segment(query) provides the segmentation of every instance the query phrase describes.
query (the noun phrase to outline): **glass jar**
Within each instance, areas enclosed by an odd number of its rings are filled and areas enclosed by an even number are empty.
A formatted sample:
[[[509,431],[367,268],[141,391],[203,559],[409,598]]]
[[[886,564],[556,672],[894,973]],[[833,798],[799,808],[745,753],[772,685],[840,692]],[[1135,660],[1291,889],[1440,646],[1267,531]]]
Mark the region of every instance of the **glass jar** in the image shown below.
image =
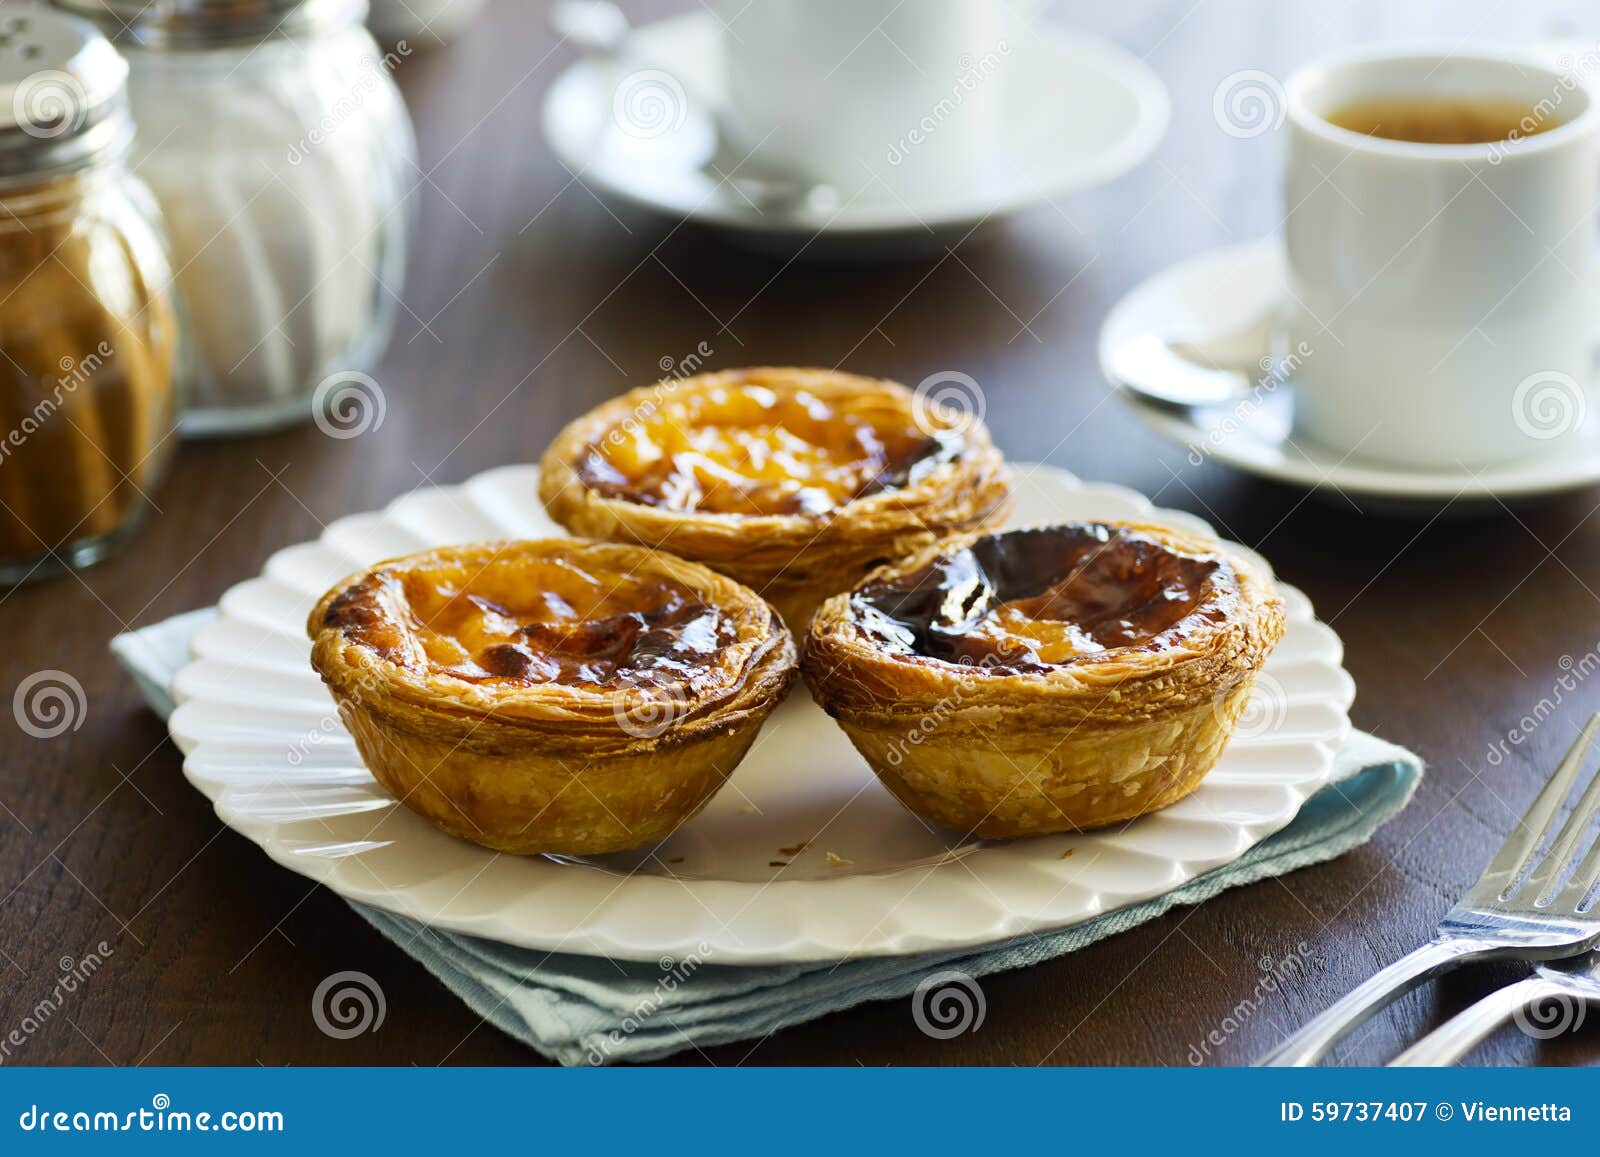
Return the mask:
[[[155,200],[123,165],[132,130],[125,99],[126,64],[93,26],[46,10],[30,9],[0,16],[0,205],[0,577],[8,585],[94,562],[130,533],[144,513],[176,442],[175,370],[180,336],[171,289],[171,270]]]
[[[95,17],[130,60],[130,100],[139,130],[134,167],[158,197],[168,222],[185,324],[194,355],[182,430],[199,435],[260,430],[310,418],[318,384],[335,372],[368,370],[383,351],[401,294],[416,151],[412,125],[390,73],[411,50],[404,44],[383,54],[363,25],[365,0],[80,0],[55,0],[56,5]]]

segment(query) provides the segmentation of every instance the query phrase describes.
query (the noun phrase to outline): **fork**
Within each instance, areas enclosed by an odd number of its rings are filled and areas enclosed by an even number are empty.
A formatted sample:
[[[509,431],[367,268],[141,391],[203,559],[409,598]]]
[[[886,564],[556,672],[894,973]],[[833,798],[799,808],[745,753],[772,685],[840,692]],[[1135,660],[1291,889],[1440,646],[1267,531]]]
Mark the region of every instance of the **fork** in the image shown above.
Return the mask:
[[[1581,734],[1477,882],[1442,919],[1432,940],[1375,974],[1256,1063],[1273,1066],[1310,1066],[1330,1048],[1389,1002],[1435,976],[1469,961],[1505,958],[1544,962],[1584,954],[1600,943],[1600,910],[1579,908],[1600,877],[1600,840],[1593,843],[1565,886],[1563,880],[1575,852],[1600,807],[1600,774],[1594,777],[1543,857],[1536,855],[1550,833],[1600,729],[1600,715],[1592,716]]]
[[[1442,1066],[1454,1063],[1518,1012],[1547,999],[1574,1000],[1584,1003],[1600,1003],[1600,953],[1591,953],[1579,960],[1537,965],[1534,975],[1493,992],[1422,1039],[1390,1063],[1398,1067]],[[1549,1035],[1555,1035],[1582,1022],[1580,1015],[1570,1022],[1563,1019]]]

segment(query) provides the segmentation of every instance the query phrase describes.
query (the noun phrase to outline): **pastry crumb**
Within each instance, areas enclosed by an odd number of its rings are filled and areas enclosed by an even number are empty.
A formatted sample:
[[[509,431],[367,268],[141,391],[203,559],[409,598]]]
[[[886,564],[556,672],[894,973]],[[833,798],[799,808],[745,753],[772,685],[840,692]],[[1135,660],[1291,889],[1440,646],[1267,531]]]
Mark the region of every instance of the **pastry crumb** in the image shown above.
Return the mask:
[[[1071,857],[1074,853],[1076,849],[1070,848],[1063,851],[1060,855],[1058,859],[1065,860]]]
[[[669,858],[668,863],[673,864],[680,864],[685,861],[685,857],[680,856]]]
[[[788,857],[793,857],[799,854],[809,846],[809,841],[803,841],[791,846],[781,847],[778,850],[779,854]]]
[[[779,868],[789,866],[787,861],[773,860],[775,861],[769,861],[769,867],[777,867]]]
[[[757,810],[753,804],[749,804],[747,803],[739,808],[741,814],[754,814]]]
[[[854,861],[848,858],[840,856],[830,850],[825,853],[828,866],[836,868],[848,867],[853,865]]]

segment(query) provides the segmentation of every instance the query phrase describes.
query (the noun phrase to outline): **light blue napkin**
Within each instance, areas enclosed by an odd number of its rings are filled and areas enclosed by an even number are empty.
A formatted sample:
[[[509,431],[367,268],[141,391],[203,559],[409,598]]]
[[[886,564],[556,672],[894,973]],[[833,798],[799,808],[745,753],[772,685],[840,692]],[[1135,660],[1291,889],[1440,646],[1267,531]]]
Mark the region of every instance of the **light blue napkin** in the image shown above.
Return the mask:
[[[905,997],[925,982],[942,984],[950,972],[972,978],[1052,959],[1158,916],[1175,906],[1199,903],[1224,890],[1334,858],[1366,840],[1409,801],[1422,775],[1422,762],[1412,753],[1364,733],[1354,732],[1338,753],[1335,782],[1307,801],[1292,823],[1229,864],[1154,900],[1116,911],[1060,932],[950,953],[803,965],[738,967],[666,960],[645,964],[524,949],[437,930],[362,904],[351,906],[384,935],[416,959],[481,1017],[544,1055],[569,1065],[651,1060],[687,1050],[754,1038],[868,1001]],[[174,708],[170,691],[173,676],[189,660],[189,643],[195,631],[216,613],[205,609],[114,638],[110,649],[135,678],[150,706],[164,717]]]

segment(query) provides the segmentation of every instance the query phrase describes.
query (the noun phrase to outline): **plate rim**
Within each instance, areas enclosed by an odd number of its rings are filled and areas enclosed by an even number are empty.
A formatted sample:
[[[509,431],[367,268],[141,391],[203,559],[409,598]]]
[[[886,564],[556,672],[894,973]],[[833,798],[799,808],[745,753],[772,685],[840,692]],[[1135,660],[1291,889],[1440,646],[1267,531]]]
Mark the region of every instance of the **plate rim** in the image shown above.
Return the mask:
[[[1293,820],[1306,800],[1332,780],[1337,746],[1352,731],[1348,713],[1356,688],[1343,666],[1343,646],[1336,632],[1318,619],[1306,595],[1286,583],[1277,583],[1305,612],[1291,620],[1315,629],[1327,650],[1307,660],[1320,670],[1337,673],[1336,732],[1323,738],[1291,737],[1294,749],[1307,751],[1317,764],[1315,772],[1279,786],[1289,799],[1282,812],[1249,820],[1216,820],[1233,831],[1233,849],[1221,858],[1163,858],[1170,871],[1166,886],[1155,892],[1119,892],[1101,887],[1086,910],[1065,921],[1021,912],[994,894],[981,906],[981,916],[952,930],[881,920],[874,939],[843,941],[839,932],[827,933],[825,919],[792,920],[787,938],[747,945],[723,923],[702,917],[672,935],[653,936],[646,944],[615,933],[604,919],[569,927],[558,935],[518,929],[500,909],[474,914],[447,915],[414,895],[420,884],[378,892],[335,879],[336,860],[299,853],[274,836],[282,821],[242,815],[227,805],[228,783],[202,774],[200,756],[235,745],[185,734],[187,717],[208,701],[183,689],[189,669],[208,660],[201,653],[207,633],[250,621],[229,615],[239,591],[269,578],[276,558],[324,541],[337,525],[383,525],[397,506],[419,492],[465,492],[477,479],[509,468],[497,467],[452,486],[419,487],[382,508],[332,521],[321,537],[275,550],[258,575],[232,586],[219,601],[220,614],[196,633],[188,661],[174,678],[175,709],[168,728],[184,755],[184,777],[211,801],[219,820],[261,848],[275,862],[355,903],[372,905],[436,928],[544,951],[640,960],[699,953],[719,963],[747,964],[807,963],[973,949],[1030,934],[1048,934],[1116,909],[1151,900],[1229,862]],[[749,882],[627,875],[620,878],[617,892],[633,879],[662,894],[675,884],[688,894],[700,889],[772,890],[787,903],[823,888],[846,888],[869,899],[889,882],[930,875],[956,866],[950,861],[847,876]],[[1205,526],[1205,521],[1188,512],[1157,507],[1147,496],[1121,485],[1085,483],[1070,472],[1043,464],[1013,463],[1013,468],[1082,494],[1115,496],[1153,520]],[[1029,872],[1050,871],[1056,856],[1028,858],[1026,840],[1000,846],[1017,854],[991,863],[1023,863]],[[505,476],[514,479],[537,466],[521,465]],[[709,912],[706,902],[691,896],[692,903]]]

